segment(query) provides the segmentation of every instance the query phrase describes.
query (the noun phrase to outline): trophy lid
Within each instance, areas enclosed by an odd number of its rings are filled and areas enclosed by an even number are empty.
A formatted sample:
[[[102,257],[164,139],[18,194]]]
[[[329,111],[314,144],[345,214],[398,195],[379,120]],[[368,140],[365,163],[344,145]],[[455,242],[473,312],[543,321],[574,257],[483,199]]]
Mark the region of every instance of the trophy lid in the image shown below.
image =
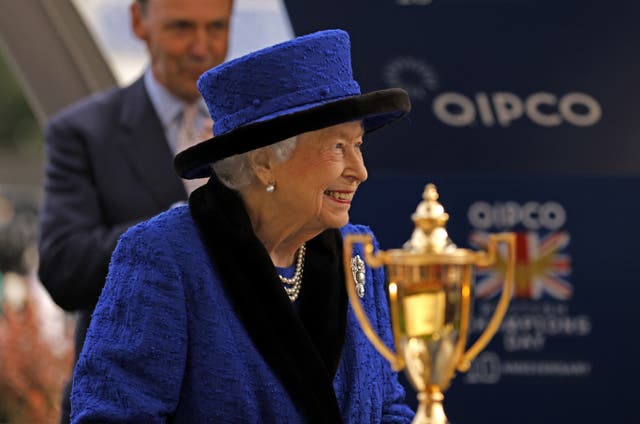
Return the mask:
[[[444,208],[438,201],[439,195],[435,185],[430,183],[425,188],[423,194],[423,200],[417,207],[415,213],[412,214],[412,219],[415,224],[415,228],[410,239],[404,244],[403,248],[416,253],[429,253],[438,254],[451,253],[455,251],[456,247],[450,239],[445,228],[449,215],[445,212]]]

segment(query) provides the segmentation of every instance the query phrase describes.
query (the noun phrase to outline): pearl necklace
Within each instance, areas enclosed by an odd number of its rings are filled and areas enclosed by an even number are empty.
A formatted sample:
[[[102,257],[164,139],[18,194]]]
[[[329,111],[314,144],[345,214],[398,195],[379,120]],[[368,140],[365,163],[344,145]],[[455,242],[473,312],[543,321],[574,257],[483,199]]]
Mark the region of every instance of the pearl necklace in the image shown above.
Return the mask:
[[[289,278],[284,277],[281,275],[279,275],[280,280],[285,284],[284,288],[291,302],[294,302],[297,298],[299,294],[301,288],[302,280],[302,275],[304,267],[304,260],[306,249],[305,244],[302,244],[298,252],[295,271],[293,277]]]

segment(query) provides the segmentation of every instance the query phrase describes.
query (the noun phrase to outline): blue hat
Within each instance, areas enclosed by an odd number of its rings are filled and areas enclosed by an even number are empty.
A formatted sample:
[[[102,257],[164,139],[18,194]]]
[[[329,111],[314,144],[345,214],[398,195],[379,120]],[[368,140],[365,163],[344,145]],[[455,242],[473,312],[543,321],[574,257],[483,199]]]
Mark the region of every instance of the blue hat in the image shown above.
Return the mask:
[[[362,94],[352,74],[349,35],[341,30],[326,30],[299,37],[249,54],[222,64],[207,71],[198,79],[198,88],[204,99],[214,122],[213,131],[214,136],[178,154],[174,163],[177,172],[181,177],[190,179],[209,176],[211,172],[209,164],[224,158],[266,146],[302,133],[356,120],[362,120],[365,132],[373,131],[407,114],[411,108],[408,94],[402,89],[388,89]]]

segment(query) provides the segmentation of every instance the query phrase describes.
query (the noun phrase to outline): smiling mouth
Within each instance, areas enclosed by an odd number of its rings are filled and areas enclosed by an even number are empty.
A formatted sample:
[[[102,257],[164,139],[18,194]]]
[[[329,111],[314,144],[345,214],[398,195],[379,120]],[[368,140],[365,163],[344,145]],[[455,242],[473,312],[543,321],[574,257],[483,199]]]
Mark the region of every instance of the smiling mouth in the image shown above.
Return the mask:
[[[353,199],[354,193],[355,192],[346,192],[336,191],[326,190],[325,189],[324,194],[338,201],[343,202],[349,202]]]

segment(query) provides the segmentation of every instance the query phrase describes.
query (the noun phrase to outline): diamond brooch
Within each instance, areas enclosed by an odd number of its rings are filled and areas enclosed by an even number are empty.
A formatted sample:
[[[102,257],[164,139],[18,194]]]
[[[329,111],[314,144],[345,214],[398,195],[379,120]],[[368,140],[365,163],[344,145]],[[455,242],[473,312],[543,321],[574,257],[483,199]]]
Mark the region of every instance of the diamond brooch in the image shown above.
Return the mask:
[[[363,299],[365,292],[365,266],[364,262],[359,255],[357,255],[351,258],[351,268],[355,284],[356,291],[359,297]]]

